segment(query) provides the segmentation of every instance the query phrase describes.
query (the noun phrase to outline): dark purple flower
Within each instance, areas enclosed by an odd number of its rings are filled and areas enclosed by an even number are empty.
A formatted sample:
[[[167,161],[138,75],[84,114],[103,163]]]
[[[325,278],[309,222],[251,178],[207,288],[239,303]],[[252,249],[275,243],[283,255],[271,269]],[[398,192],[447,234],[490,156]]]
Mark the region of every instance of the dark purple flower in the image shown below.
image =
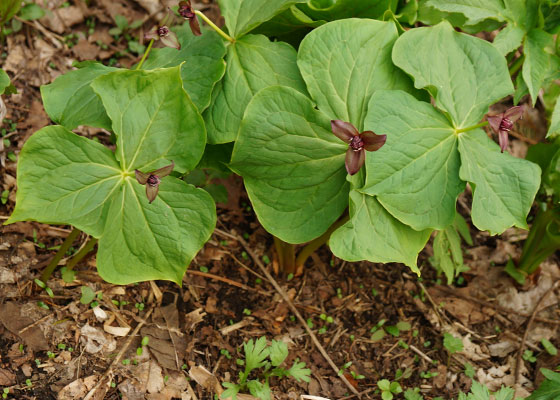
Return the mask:
[[[365,151],[377,151],[386,143],[386,135],[378,135],[371,131],[365,131],[361,133],[350,123],[339,120],[331,120],[331,127],[334,134],[340,139],[349,144],[349,147],[346,153],[345,165],[347,171],[351,176],[358,172],[365,162]]]
[[[195,36],[200,36],[201,32],[199,24],[194,11],[191,5],[191,0],[186,0],[188,1],[183,1],[179,2],[179,6],[178,11],[179,15],[185,19],[189,20],[189,24],[192,32]]]
[[[165,24],[160,26],[155,26],[151,29],[145,34],[145,39],[152,40],[160,40],[165,46],[180,49],[181,46],[175,33],[169,30],[169,29]]]
[[[502,153],[506,150],[508,143],[508,135],[512,128],[515,122],[522,117],[523,111],[523,106],[516,106],[511,108],[510,108],[503,113],[497,115],[491,116],[487,116],[488,122],[494,132],[498,135],[500,148]]]
[[[146,194],[150,204],[155,200],[159,190],[159,185],[161,182],[161,178],[166,176],[170,174],[174,167],[174,161],[169,165],[161,168],[151,172],[144,173],[136,169],[134,173],[139,184],[146,185]]]

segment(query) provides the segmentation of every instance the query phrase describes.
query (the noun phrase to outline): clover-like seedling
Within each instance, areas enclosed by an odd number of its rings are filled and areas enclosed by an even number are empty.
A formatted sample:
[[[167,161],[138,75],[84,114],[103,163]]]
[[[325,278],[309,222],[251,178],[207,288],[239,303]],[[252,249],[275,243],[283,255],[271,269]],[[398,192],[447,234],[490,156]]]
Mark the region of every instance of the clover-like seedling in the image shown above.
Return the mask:
[[[387,379],[383,379],[379,381],[378,380],[377,385],[381,391],[381,396],[382,400],[392,400],[394,397],[394,395],[401,393],[403,390],[401,386],[398,382],[391,382]]]

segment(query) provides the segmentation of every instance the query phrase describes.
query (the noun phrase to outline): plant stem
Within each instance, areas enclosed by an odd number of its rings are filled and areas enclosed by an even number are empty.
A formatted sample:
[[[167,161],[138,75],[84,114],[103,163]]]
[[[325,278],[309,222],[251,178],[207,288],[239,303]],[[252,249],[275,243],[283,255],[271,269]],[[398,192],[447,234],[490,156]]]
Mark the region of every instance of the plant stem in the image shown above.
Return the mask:
[[[139,63],[135,69],[135,70],[139,70],[140,69],[151,50],[152,46],[154,42],[154,39],[151,39],[149,43],[147,48],[142,58]]]
[[[75,240],[81,232],[78,228],[74,228],[71,232],[67,237],[51,261],[45,269],[42,274],[40,278],[42,282],[46,283],[62,258],[71,246]]]
[[[480,123],[473,126],[468,127],[459,129],[456,129],[455,132],[457,134],[480,128],[485,126],[488,125],[488,121],[484,121]]]
[[[232,43],[234,43],[235,41],[236,40],[227,34],[216,25],[201,12],[197,10],[194,10],[194,13],[199,16],[212,28],[221,36],[225,39]]]
[[[324,234],[305,245],[298,255],[295,262],[296,272],[303,268],[304,265],[307,260],[318,248],[327,243],[331,236],[333,232],[341,226],[345,224],[349,219],[349,215],[346,214],[341,218],[330,226]]]
[[[295,245],[285,242],[278,238],[274,236],[274,241],[279,260],[280,270],[287,275],[290,274],[295,274],[296,270],[295,265]]]
[[[74,268],[76,264],[84,258],[93,248],[96,244],[97,244],[98,240],[97,238],[90,238],[90,239],[84,247],[75,255],[70,259],[66,265],[66,270],[70,271]]]
[[[515,60],[515,61],[511,66],[509,69],[509,73],[512,78],[522,66],[523,65],[525,56],[524,55]]]

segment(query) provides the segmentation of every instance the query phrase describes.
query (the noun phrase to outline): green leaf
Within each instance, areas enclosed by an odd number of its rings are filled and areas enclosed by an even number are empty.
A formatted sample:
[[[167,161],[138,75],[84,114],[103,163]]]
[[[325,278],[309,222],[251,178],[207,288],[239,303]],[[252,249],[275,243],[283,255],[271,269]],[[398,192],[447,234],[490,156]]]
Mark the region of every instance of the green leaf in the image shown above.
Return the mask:
[[[125,171],[132,172],[136,169],[153,170],[168,164],[170,159],[175,162],[175,171],[184,172],[193,169],[201,158],[204,150],[206,136],[203,121],[196,108],[182,87],[179,67],[149,71],[133,71],[123,70],[110,73],[99,77],[92,84],[93,89],[100,96],[107,113],[113,122],[113,130],[117,136],[117,150],[115,154]]]
[[[542,340],[541,338],[541,343],[543,346],[543,347],[547,352],[549,354],[553,356],[556,356],[558,353],[558,349],[548,340],[544,338]]]
[[[479,230],[487,230],[492,234],[497,234],[514,225],[528,230],[526,218],[540,184],[540,169],[537,165],[522,159],[517,159],[506,153],[500,153],[499,146],[490,140],[482,130],[478,129],[473,131],[459,134],[459,147],[462,163],[460,174],[461,179],[470,182],[473,190],[472,222]]]
[[[554,137],[560,135],[560,102],[557,98],[556,104],[552,113],[550,125],[546,137]]]
[[[0,69],[0,95],[5,94],[12,94],[17,93],[17,89],[12,85],[10,79],[8,75],[4,70]]]
[[[314,107],[313,103],[305,96],[293,89],[282,87],[271,87],[258,93],[249,105],[233,151],[231,168],[243,177],[246,188],[258,218],[265,229],[284,241],[292,243],[302,243],[320,236],[342,213],[348,203],[348,187],[344,162],[347,145],[332,134],[329,119]]]
[[[130,177],[122,185],[111,205],[107,218],[111,222],[100,239],[97,258],[99,275],[107,281],[116,284],[126,284],[132,282],[165,279],[173,281],[180,285],[187,266],[198,251],[209,238],[216,221],[214,204],[210,195],[202,189],[197,189],[176,178],[169,176],[162,179],[158,196],[153,203],[149,204],[145,192],[145,188]]]
[[[298,360],[297,358],[291,368],[286,372],[298,382],[302,381],[305,382],[310,382],[311,369],[305,367],[305,363]]]
[[[505,59],[490,43],[476,37],[456,32],[449,23],[443,22],[434,27],[411,29],[398,39],[393,50],[393,62],[414,77],[416,88],[426,88],[436,100],[436,106],[449,114],[455,128],[466,128],[479,122],[491,104],[513,92],[513,88]]]
[[[472,237],[470,233],[470,229],[465,219],[458,213],[457,212],[453,225],[454,227],[468,245],[471,246],[473,245],[473,241]]]
[[[306,93],[305,85],[297,68],[295,51],[289,44],[278,42],[271,42],[263,35],[248,35],[228,47],[226,59],[227,67],[223,80],[215,86],[211,105],[206,111],[204,116],[208,132],[208,142],[212,144],[226,143],[236,140],[240,124],[248,103],[258,91],[269,86],[278,85],[290,87]]]
[[[379,134],[387,134],[387,141],[379,151],[366,154],[367,179],[362,191],[370,195],[376,195],[380,203],[395,217],[403,223],[417,230],[422,230],[427,228],[442,229],[451,224],[455,216],[455,203],[458,195],[464,190],[465,184],[459,178],[460,158],[457,149],[457,136],[446,118],[428,103],[419,101],[412,96],[402,91],[379,91],[372,97],[364,127]]]
[[[463,266],[463,261],[460,238],[457,232],[452,225],[444,230],[440,231],[434,239],[433,247],[434,255],[433,264],[436,268],[444,273],[447,279],[447,283],[451,284],[453,280],[461,270]]]
[[[90,301],[93,301],[95,297],[95,292],[88,286],[81,286],[81,295],[80,302],[83,304],[88,304],[92,302]]]
[[[468,25],[473,25],[489,18],[501,21],[506,21],[506,11],[503,5],[503,2],[499,0],[429,0],[426,4],[441,11],[453,13],[462,13],[467,19]]]
[[[278,0],[272,3],[267,0],[219,0],[220,9],[222,14],[225,19],[226,25],[230,34],[237,39],[253,29],[262,23],[269,20],[278,14],[295,4],[304,2],[306,0]]]
[[[528,397],[524,400],[557,400],[560,395],[560,374],[550,371],[550,373],[555,375],[555,379],[552,379],[547,376],[548,379],[544,380],[538,388]],[[544,373],[544,369],[540,370]]]
[[[53,121],[71,130],[80,125],[86,125],[111,130],[111,122],[107,115],[99,98],[90,86],[91,82],[98,77],[117,70],[117,68],[107,67],[102,64],[94,62],[80,63],[81,68],[76,70],[71,71],[58,77],[54,82],[48,85],[41,86],[41,92],[46,112]]]
[[[386,379],[383,379],[377,382],[377,384],[380,390],[385,391],[390,391],[390,381]]]
[[[452,354],[463,351],[463,344],[461,339],[459,338],[455,338],[454,336],[447,332],[445,332],[443,336],[443,344],[446,349]]]
[[[391,49],[398,36],[394,23],[362,19],[348,19],[328,23],[314,30],[302,41],[298,54],[298,65],[313,100],[317,103],[317,107],[331,119],[339,119],[352,123],[361,132],[367,111],[369,99],[376,90],[389,89],[398,89],[411,90],[412,86],[409,79],[391,64]]]
[[[120,186],[121,170],[111,151],[102,145],[74,134],[61,126],[48,126],[35,133],[27,141],[20,154],[18,164],[18,188],[16,196],[16,207],[7,223],[29,220],[34,220],[54,224],[67,223],[96,237],[100,236],[103,232],[109,201]]]
[[[250,371],[264,366],[266,362],[266,359],[269,355],[269,350],[267,346],[267,340],[264,336],[254,341],[251,339],[244,344],[245,360],[246,371]]]
[[[101,277],[114,284],[126,284],[143,280],[166,279],[180,284],[187,265],[210,236],[216,221],[214,204],[209,194],[171,176],[164,177],[159,188],[159,196],[149,205],[144,186],[140,185],[134,177],[134,167],[146,172],[168,164],[173,159],[181,171],[198,163],[204,147],[204,130],[200,116],[180,84],[179,67],[152,71],[117,71],[101,77],[93,83],[104,104],[110,107],[110,116],[114,118],[117,141],[116,154],[100,144],[76,135],[62,126],[49,126],[36,133],[27,141],[20,154],[18,168],[18,187],[16,207],[8,223],[23,220],[36,220],[41,222],[70,224],[99,239],[97,266]]]
[[[188,24],[184,24],[173,29],[176,33],[181,46],[180,50],[166,47],[152,50],[150,56],[143,65],[143,69],[148,70],[165,67],[171,67],[181,65],[181,75],[183,86],[200,112],[206,109],[210,105],[212,91],[217,82],[222,78],[225,72],[225,63],[223,59],[226,53],[226,49],[223,41],[214,30],[205,30],[203,35],[199,36],[193,35]]]
[[[23,2],[19,0],[4,0],[0,2],[0,23],[4,23],[10,20],[15,15],[19,12],[20,9]]]
[[[504,387],[502,386],[498,392],[494,393],[495,400],[513,400],[514,398],[515,390],[512,388],[508,387]]]
[[[38,5],[33,3],[31,3],[23,6],[20,11],[19,15],[21,19],[26,20],[36,20],[42,18],[45,14],[45,10]]]
[[[334,232],[331,237],[329,244],[334,255],[348,261],[356,261],[367,260],[373,262],[402,262],[418,273],[417,263],[417,254],[422,250],[430,236],[431,230],[426,230],[419,232],[414,230],[410,227],[401,223],[388,213],[379,203],[375,197],[362,194],[352,190],[350,194],[350,221]]]
[[[538,29],[534,29],[527,33],[524,43],[524,50],[525,60],[523,65],[522,74],[524,80],[529,90],[532,100],[533,106],[536,102],[538,93],[541,88],[550,68],[550,56],[546,51],[546,47],[554,45],[554,39],[552,35]]]
[[[474,25],[469,25],[467,19],[464,14],[456,12],[457,13],[452,13],[441,11],[430,5],[429,0],[419,0],[417,17],[419,21],[426,25],[436,25],[445,20],[452,24],[454,27],[458,27],[463,31],[470,34],[474,34],[483,31],[493,31],[499,29],[504,23],[491,19],[486,19]]]
[[[508,24],[505,28],[498,33],[493,42],[494,47],[504,56],[515,50],[521,46],[523,39],[525,35],[525,31],[521,28],[516,25],[512,24]]]
[[[310,0],[303,4],[296,6],[304,11],[309,16],[317,20],[325,20],[329,21],[354,17],[380,19],[387,10],[391,10],[392,12],[396,12],[397,1],[393,0],[378,0],[374,1],[366,0]]]
[[[280,341],[272,340],[269,350],[270,354],[270,358],[272,365],[276,367],[282,364],[288,355],[288,347],[286,343]]]
[[[267,382],[263,383],[256,380],[251,380],[246,384],[252,396],[256,397],[260,400],[271,400],[271,391],[269,386]]]
[[[223,382],[222,384],[227,390],[224,391],[220,396],[221,399],[225,399],[230,398],[233,400],[237,400],[237,395],[241,389],[242,388],[238,385],[230,382]]]

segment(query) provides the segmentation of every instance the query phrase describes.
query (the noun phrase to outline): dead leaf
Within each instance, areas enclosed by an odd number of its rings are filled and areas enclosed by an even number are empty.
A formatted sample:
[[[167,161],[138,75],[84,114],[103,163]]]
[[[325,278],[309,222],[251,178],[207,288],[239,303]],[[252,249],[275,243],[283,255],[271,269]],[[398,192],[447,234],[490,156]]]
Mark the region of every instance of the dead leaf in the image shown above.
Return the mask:
[[[73,400],[80,399],[84,398],[89,391],[94,387],[99,377],[93,375],[85,378],[81,378],[74,381],[67,385],[58,393],[57,400]]]
[[[16,375],[12,372],[10,370],[4,369],[0,369],[0,386],[11,386],[15,384],[16,382]]]
[[[34,351],[49,350],[49,344],[43,332],[39,326],[32,329],[28,329],[19,334],[20,330],[24,329],[49,313],[47,310],[40,309],[31,303],[21,305],[14,302],[8,302],[0,306],[0,321],[4,326],[8,330],[15,335],[21,337],[27,346],[28,346]],[[45,322],[49,321],[48,318]]]
[[[205,367],[201,366],[193,366],[189,371],[189,376],[200,385],[204,387],[208,391],[220,395],[224,391],[220,383],[216,377],[209,371]]]
[[[81,335],[80,340],[85,346],[85,351],[89,353],[94,354],[100,352],[107,353],[116,350],[116,343],[115,339],[104,334],[103,331],[98,328],[93,327],[86,323],[80,330]]]
[[[99,56],[100,49],[98,46],[91,43],[85,39],[81,39],[76,45],[71,48],[73,52],[79,60],[90,60],[95,59]]]

